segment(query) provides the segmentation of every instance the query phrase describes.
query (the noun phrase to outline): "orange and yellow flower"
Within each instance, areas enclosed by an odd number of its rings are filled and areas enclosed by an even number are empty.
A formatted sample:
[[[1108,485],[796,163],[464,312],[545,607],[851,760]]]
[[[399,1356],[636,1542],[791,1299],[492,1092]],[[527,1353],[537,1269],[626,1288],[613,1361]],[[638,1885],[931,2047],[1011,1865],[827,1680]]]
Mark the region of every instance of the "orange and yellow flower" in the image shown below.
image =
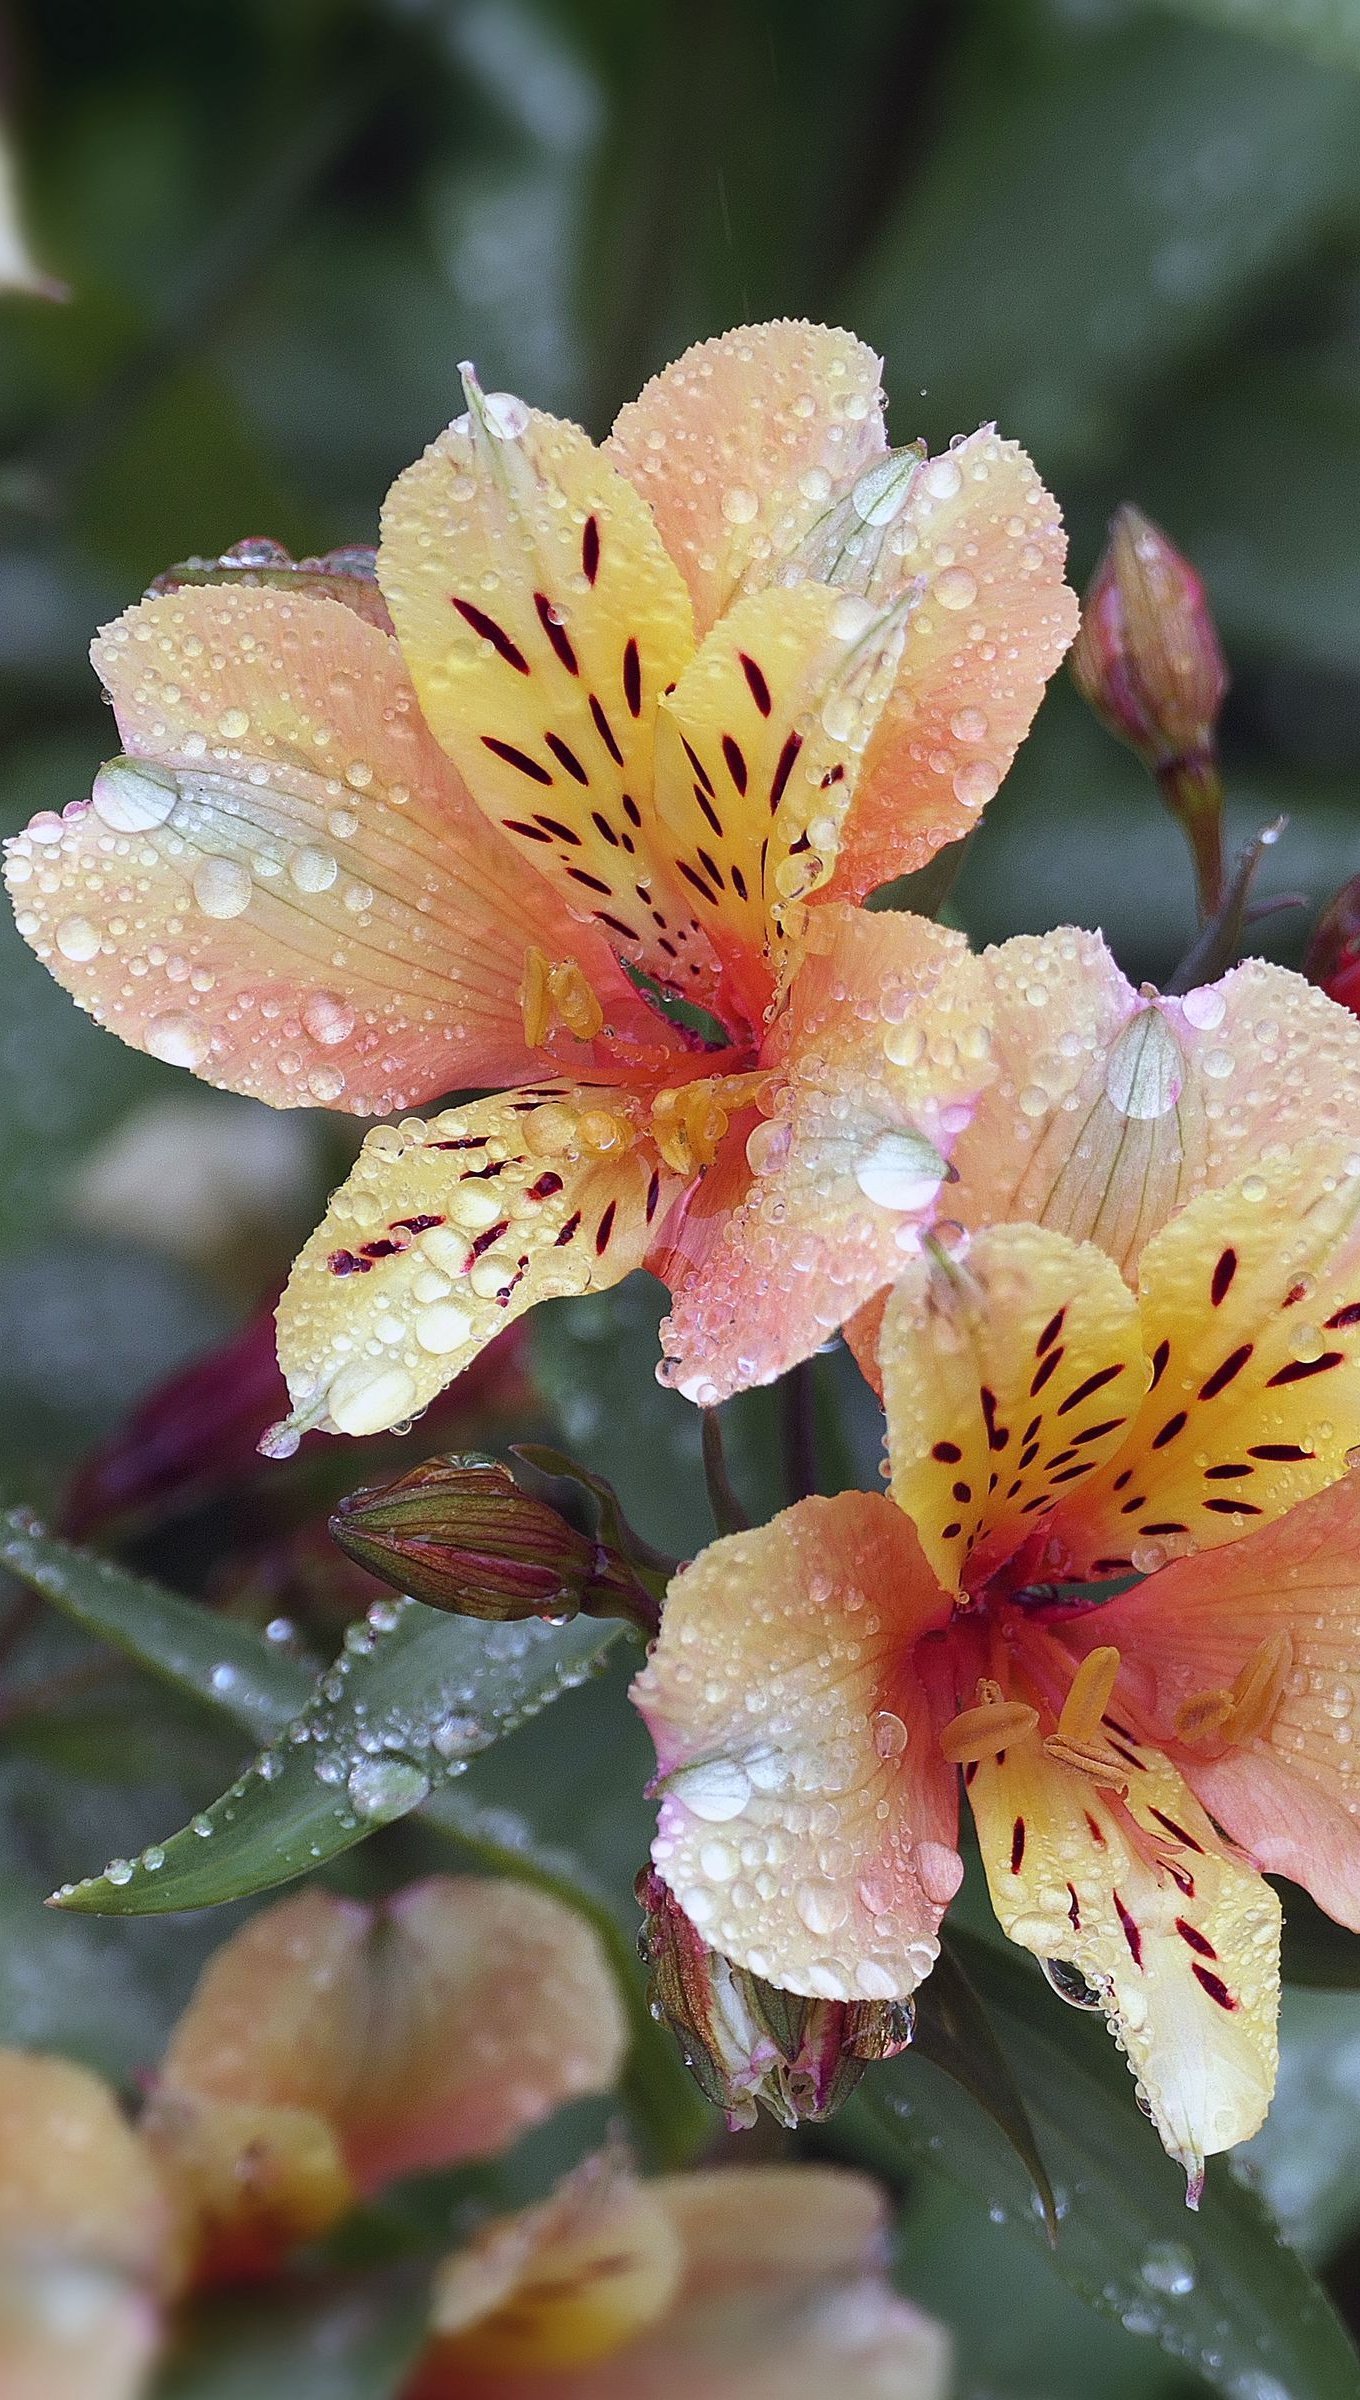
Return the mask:
[[[0,2386],[7,2400],[143,2400],[179,2300],[194,2289],[267,2277],[399,2176],[494,2157],[569,2100],[613,2087],[627,2041],[617,1990],[593,1933],[557,1900],[505,1882],[442,1878],[408,1889],[377,1910],[312,1890],[262,1911],[213,1957],[176,2031],[135,2128],[98,2077],[60,2058],[0,2050]],[[887,2287],[885,2204],[866,2178],[829,2169],[738,2171],[641,2182],[611,2153],[572,2176],[546,2202],[494,2223],[436,2268],[427,2343],[406,2387],[406,2400],[612,2400],[625,2392],[639,2400],[811,2400],[832,2382],[853,2400],[945,2400],[948,2338]]]
[[[1205,2159],[1259,2126],[1275,2080],[1280,1905],[1262,1870],[1295,1877],[1340,1921],[1360,1930],[1360,1784],[1351,1747],[1360,1707],[1360,1487],[1348,1469],[1360,1440],[1360,1025],[1295,976],[1254,963],[1176,1000],[1130,990],[1094,937],[1065,933],[1010,942],[976,962],[991,994],[993,1080],[954,1149],[953,1227],[940,1227],[854,1334],[886,1403],[891,1494],[808,1501],[764,1529],[720,1541],[672,1584],[659,1643],[635,1690],[657,1744],[662,1803],[654,1863],[707,1942],[755,1975],[826,1999],[902,1999],[931,1969],[942,1914],[958,1886],[957,1771],[963,1770],[996,1914],[1014,1941],[1085,1979],[1105,2007],[1163,2138],[1197,2190]]]
[[[789,323],[738,331],[691,351],[623,411],[606,446],[467,377],[468,409],[388,495],[375,585],[354,555],[293,570],[269,544],[246,545],[216,572],[182,573],[104,632],[94,650],[126,747],[77,807],[37,818],[9,848],[8,877],[22,931],[65,986],[104,1024],[159,1057],[261,1099],[389,1116],[469,1087],[499,1094],[377,1128],[297,1265],[279,1315],[293,1413],[282,1441],[313,1425],[358,1435],[406,1420],[462,1369],[496,1329],[539,1298],[609,1285],[645,1260],[675,1291],[668,1374],[700,1399],[775,1376],[890,1281],[973,1099],[985,1034],[925,1007],[958,945],[909,916],[861,921],[851,903],[967,830],[996,787],[1076,626],[1057,511],[1022,453],[986,427],[936,459],[886,446],[876,359],[846,334]]]

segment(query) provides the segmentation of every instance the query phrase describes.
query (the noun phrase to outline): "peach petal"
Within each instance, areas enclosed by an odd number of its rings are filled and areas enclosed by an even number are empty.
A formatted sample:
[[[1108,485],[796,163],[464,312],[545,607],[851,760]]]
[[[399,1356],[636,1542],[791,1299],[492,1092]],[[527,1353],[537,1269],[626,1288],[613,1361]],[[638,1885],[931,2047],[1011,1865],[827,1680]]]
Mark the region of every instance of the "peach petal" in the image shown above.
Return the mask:
[[[580,924],[483,820],[423,722],[395,645],[351,610],[332,600],[260,589],[200,588],[146,601],[109,627],[93,648],[129,755],[101,770],[90,803],[37,820],[8,846],[6,875],[21,931],[78,1002],[134,1046],[278,1106],[326,1104],[373,1116],[466,1084],[510,1082],[549,1063],[526,1047],[520,995],[529,944],[577,959],[623,1039],[641,1037],[654,1053],[666,1035],[623,980],[602,937]],[[572,1042],[561,1054],[586,1061],[593,1052]]]
[[[554,1899],[517,1884],[472,1878],[438,1878],[408,1888],[379,1911],[312,1890],[256,1915],[211,1961],[168,2049],[157,2099],[301,2111],[334,2128],[350,2174],[367,2191],[403,2174],[494,2155],[569,2099],[611,2087],[627,2039],[618,1994],[595,1937],[579,1918]]]
[[[707,1941],[728,1958],[788,1990],[841,2001],[906,1997],[930,1970],[942,1911],[940,1862],[932,1850],[928,1889],[916,1855],[919,1843],[955,1850],[954,1782],[935,1747],[928,1704],[910,1659],[918,1639],[947,1620],[948,1607],[902,1514],[878,1496],[850,1493],[801,1503],[762,1529],[717,1541],[671,1584],[660,1637],[633,1693],[656,1743],[662,1801],[653,1859],[663,1880]]]
[[[1215,1759],[1179,1752],[1181,1770],[1214,1815],[1263,1870],[1299,1881],[1337,1920],[1360,1932],[1360,1763],[1353,1738],[1360,1721],[1360,1482],[1354,1472],[1229,1548],[1173,1562],[1085,1622],[1092,1638],[1117,1645],[1138,1677],[1151,1726],[1171,1742],[1182,1705],[1201,1693],[1228,1689],[1260,1646],[1285,1632],[1292,1646],[1292,1664],[1278,1708],[1245,1748]],[[1085,1647],[1084,1627],[1074,1626],[1066,1638]]]
[[[745,1196],[721,1225],[705,1220],[690,1274],[672,1264],[673,1311],[661,1329],[669,1381],[705,1405],[774,1377],[821,1346],[848,1317],[897,1276],[933,1216],[954,1212],[955,1186],[940,1187],[945,1164],[991,1071],[979,963],[968,958],[962,938],[913,916],[830,908],[813,912],[805,954],[792,981],[762,1119],[748,1135],[750,1174]]]
[[[646,385],[637,400],[624,406],[604,449],[649,503],[664,543],[689,584],[699,633],[704,635],[742,590],[760,590],[826,512],[835,492],[881,455],[885,449],[879,359],[847,333],[803,322],[786,320],[738,329],[696,345]]]
[[[1117,1761],[1129,1774],[1125,1801],[1047,1753],[1037,1732],[979,1763],[968,1788],[994,1907],[1007,1936],[1039,1957],[1069,1964],[1100,1996],[1165,2146],[1184,2168],[1194,2201],[1207,2157],[1250,2137],[1265,2117],[1276,2075],[1280,1912],[1277,1898],[1260,1876],[1226,1853],[1209,1820],[1173,1766],[1157,1750],[1116,1734]]]
[[[1023,450],[988,426],[918,468],[885,538],[867,588],[877,605],[910,588],[920,593],[908,625],[894,693],[870,742],[865,770],[848,820],[835,878],[836,897],[859,898],[887,879],[923,866],[939,847],[968,833],[1004,777],[1052,676],[1077,631],[1079,604],[1063,579],[1067,545],[1059,511]]]
[[[547,880],[579,920],[591,919],[617,948],[660,980],[703,1000],[712,985],[712,958],[693,921],[692,895],[671,874],[653,808],[653,745],[658,701],[682,672],[695,646],[688,594],[639,494],[577,429],[498,394],[486,400],[469,380],[470,407],[393,486],[385,504],[378,574],[426,717],[481,808],[532,873]]]
[[[278,1311],[279,1351],[295,1414],[274,1438],[275,1446],[314,1426],[333,1432],[365,1435],[408,1419],[426,1406],[504,1327],[540,1300],[608,1288],[638,1265],[684,1179],[663,1165],[647,1134],[641,1101],[609,1089],[540,1086],[370,1132],[354,1168],[296,1261]]]
[[[161,2302],[176,2281],[181,2247],[171,2208],[147,2151],[123,2119],[113,2095],[95,2076],[63,2059],[0,2050],[0,2382],[7,2400],[139,2400],[161,2341]]]

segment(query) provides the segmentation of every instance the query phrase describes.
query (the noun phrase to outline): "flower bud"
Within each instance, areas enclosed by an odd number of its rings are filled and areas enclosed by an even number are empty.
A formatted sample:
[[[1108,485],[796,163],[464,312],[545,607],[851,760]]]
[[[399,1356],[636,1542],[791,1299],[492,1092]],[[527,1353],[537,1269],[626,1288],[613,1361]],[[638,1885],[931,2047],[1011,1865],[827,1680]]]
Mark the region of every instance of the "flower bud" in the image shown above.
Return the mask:
[[[1345,884],[1319,919],[1305,963],[1305,974],[1334,1001],[1360,1015],[1360,875]]]
[[[216,558],[192,557],[162,572],[149,587],[148,598],[172,594],[184,588],[211,585],[239,585],[277,589],[336,599],[390,635],[394,629],[376,578],[376,553],[371,547],[355,544],[295,562],[286,548],[271,537],[259,536],[242,540]]]
[[[1203,914],[1211,914],[1221,898],[1223,794],[1216,753],[1216,727],[1228,681],[1224,657],[1201,578],[1163,532],[1127,503],[1112,518],[1107,545],[1087,592],[1070,666],[1080,692],[1108,729],[1132,748],[1156,778],[1168,807],[1185,829],[1195,855]]]
[[[773,1986],[710,1949],[653,1868],[640,1874],[635,1890],[646,1919],[642,1946],[651,1969],[649,1992],[653,2014],[674,2032],[686,2063],[705,2096],[724,2111],[730,2130],[750,2130],[761,2106],[785,2127],[829,2117],[843,2104],[871,2062],[899,2054],[911,2041],[912,2011],[907,2002],[834,2002],[809,1998]]]
[[[656,1600],[620,1548],[578,1530],[554,1507],[522,1490],[505,1466],[486,1458],[452,1456],[431,1458],[393,1482],[349,1495],[330,1518],[331,1533],[343,1551],[386,1583],[437,1608],[485,1620],[508,1621],[538,1616],[560,1619],[582,1614],[625,1617],[649,1631],[655,1630]]]

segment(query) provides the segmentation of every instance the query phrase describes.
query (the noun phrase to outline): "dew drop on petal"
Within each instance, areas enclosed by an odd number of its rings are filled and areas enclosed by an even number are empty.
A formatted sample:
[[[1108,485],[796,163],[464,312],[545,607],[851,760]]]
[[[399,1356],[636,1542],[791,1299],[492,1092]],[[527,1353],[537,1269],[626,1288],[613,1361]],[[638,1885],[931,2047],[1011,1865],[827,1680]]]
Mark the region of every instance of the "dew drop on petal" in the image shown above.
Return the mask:
[[[759,503],[756,493],[747,487],[733,484],[725,489],[721,498],[721,508],[724,520],[735,526],[751,523],[758,514]]]
[[[229,920],[240,915],[249,907],[253,886],[249,872],[238,860],[222,855],[213,855],[203,859],[194,872],[192,886],[195,901],[202,912],[213,919]]]
[[[98,928],[88,919],[81,916],[73,916],[64,920],[57,926],[55,934],[56,945],[62,956],[74,963],[86,963],[98,955],[101,944],[101,936]]]
[[[324,990],[308,995],[301,1012],[301,1020],[304,1028],[312,1040],[325,1047],[335,1046],[345,1041],[354,1030],[355,1012],[339,995]]]
[[[168,822],[178,796],[177,781],[123,759],[104,766],[94,780],[91,796],[93,810],[110,830],[131,833],[153,830]]]
[[[926,1207],[937,1193],[945,1172],[945,1163],[925,1137],[908,1130],[890,1129],[879,1134],[856,1161],[854,1172],[857,1185],[867,1198],[883,1207],[900,1211],[913,1211]]]
[[[528,428],[531,412],[526,403],[515,394],[502,391],[485,393],[481,403],[483,415],[490,430],[501,439],[514,440],[522,436]]]
[[[190,1016],[177,1012],[162,1012],[151,1017],[146,1026],[145,1041],[150,1054],[165,1063],[193,1070],[201,1066],[209,1054],[210,1042],[208,1031]]]

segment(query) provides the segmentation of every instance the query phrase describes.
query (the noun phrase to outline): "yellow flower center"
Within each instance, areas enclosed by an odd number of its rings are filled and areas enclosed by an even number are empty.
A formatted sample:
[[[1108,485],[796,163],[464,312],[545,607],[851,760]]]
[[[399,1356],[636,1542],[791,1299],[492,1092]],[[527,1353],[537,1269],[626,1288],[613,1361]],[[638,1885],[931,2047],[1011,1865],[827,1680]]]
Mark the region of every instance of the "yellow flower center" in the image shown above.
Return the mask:
[[[526,1043],[530,1048],[541,1047],[559,1025],[579,1040],[589,1040],[599,1033],[604,1023],[604,1009],[576,959],[553,961],[540,949],[530,944],[525,953],[525,972],[520,994]]]

